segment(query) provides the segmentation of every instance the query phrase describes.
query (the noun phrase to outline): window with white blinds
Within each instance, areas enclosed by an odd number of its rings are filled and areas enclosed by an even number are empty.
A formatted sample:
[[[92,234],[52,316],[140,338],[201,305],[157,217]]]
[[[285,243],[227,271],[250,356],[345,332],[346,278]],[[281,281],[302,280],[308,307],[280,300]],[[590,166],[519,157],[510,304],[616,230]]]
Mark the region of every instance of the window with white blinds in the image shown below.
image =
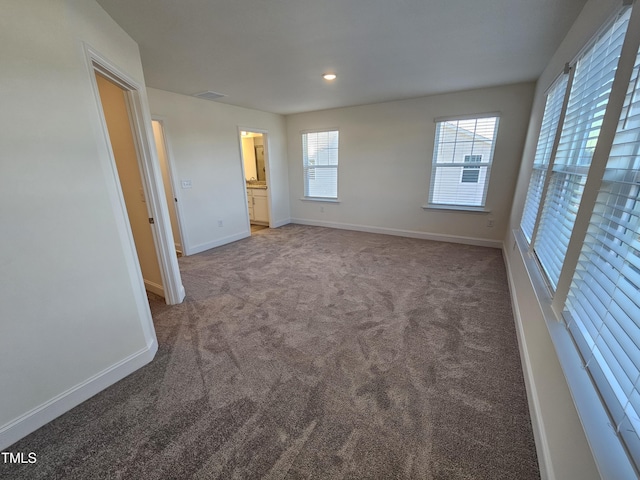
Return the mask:
[[[306,132],[302,134],[303,158],[304,192],[304,197],[317,198],[337,199],[338,183],[338,155],[339,133],[336,129],[328,131],[322,131]]]
[[[555,140],[557,136],[559,123],[569,78],[569,73],[562,75],[554,82],[547,95],[544,113],[534,159],[533,169],[527,194],[521,222],[521,228],[526,237],[528,242],[531,242],[538,212],[540,205]]]
[[[553,290],[556,288],[582,196],[585,183],[599,134],[616,70],[631,10],[626,8],[580,57],[577,62],[566,113],[545,199],[537,234],[534,240],[534,250]]]
[[[636,464],[640,465],[640,202],[640,86],[638,82],[640,66],[640,55],[639,51],[601,186],[567,299],[563,316],[615,425],[616,430]]]
[[[498,116],[488,116],[476,118],[444,120],[436,122],[436,134],[431,177],[430,204],[442,205],[469,206],[473,207],[484,206],[485,202],[498,126]]]

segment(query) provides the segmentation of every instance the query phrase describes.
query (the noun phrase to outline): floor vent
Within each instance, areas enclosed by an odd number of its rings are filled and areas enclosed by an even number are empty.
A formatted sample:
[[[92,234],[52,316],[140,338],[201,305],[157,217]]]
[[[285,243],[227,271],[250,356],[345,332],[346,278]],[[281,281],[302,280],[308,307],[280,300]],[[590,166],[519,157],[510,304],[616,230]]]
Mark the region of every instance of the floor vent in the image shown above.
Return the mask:
[[[211,91],[206,91],[199,93],[193,94],[193,96],[199,98],[212,101],[216,100],[222,97],[225,97],[226,95],[219,93]]]

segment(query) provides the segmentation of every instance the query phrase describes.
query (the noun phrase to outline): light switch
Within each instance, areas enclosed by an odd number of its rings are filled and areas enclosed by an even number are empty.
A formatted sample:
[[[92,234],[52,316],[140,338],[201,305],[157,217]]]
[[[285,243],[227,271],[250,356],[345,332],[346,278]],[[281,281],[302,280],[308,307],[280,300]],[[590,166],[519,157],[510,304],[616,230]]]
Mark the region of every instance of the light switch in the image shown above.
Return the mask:
[[[182,188],[184,189],[188,189],[192,188],[192,181],[190,180],[182,180],[181,183]]]

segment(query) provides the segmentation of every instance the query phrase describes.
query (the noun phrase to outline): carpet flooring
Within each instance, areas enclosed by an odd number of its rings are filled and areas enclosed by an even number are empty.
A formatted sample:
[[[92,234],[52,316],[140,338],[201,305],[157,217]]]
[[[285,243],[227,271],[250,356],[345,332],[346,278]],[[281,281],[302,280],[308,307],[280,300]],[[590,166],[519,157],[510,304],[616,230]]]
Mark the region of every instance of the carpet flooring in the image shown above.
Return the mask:
[[[277,229],[264,229],[244,240],[179,260],[187,297],[182,305],[168,306],[151,294],[150,302],[159,342],[156,360],[7,449],[13,452],[37,452],[37,464],[0,465],[1,479],[477,479],[538,479],[539,473],[501,250],[291,224]]]

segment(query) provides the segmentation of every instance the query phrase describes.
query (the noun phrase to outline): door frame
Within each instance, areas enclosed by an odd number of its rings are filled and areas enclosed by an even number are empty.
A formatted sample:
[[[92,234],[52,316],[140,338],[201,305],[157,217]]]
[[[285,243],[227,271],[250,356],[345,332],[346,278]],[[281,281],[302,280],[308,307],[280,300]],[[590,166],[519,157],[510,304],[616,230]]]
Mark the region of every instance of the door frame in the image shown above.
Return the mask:
[[[269,228],[274,228],[273,223],[270,174],[269,149],[269,134],[268,130],[259,128],[249,127],[238,125],[237,130],[238,139],[240,152],[241,172],[242,185],[244,190],[245,206],[246,207],[248,200],[246,189],[246,181],[244,161],[244,155],[242,143],[242,131],[257,133],[259,133],[263,135],[265,169],[265,179],[267,187],[267,198],[269,217]],[[248,208],[244,208],[247,210],[247,222],[249,233],[251,232]]]
[[[162,138],[165,151],[170,182],[174,198],[178,200],[174,202],[180,238],[182,249],[182,255],[187,256],[192,254],[189,245],[188,235],[183,220],[182,200],[180,191],[177,170],[174,163],[171,145],[167,132],[166,119],[162,116],[152,114],[150,119],[159,123],[162,131]]]
[[[84,43],[85,53],[90,73],[92,89],[100,116],[101,129],[109,157],[109,172],[116,185],[116,198],[112,198],[112,206],[118,219],[124,220],[124,229],[121,236],[125,249],[132,252],[135,260],[133,268],[136,272],[131,272],[138,281],[135,290],[140,301],[140,289],[142,289],[142,297],[148,308],[148,304],[144,283],[117,169],[95,76],[98,73],[113,82],[124,90],[129,113],[129,117],[147,206],[156,253],[161,272],[166,304],[180,304],[185,296],[175,250],[159,164],[155,147],[150,114],[144,88],[129,75],[92,47]]]

